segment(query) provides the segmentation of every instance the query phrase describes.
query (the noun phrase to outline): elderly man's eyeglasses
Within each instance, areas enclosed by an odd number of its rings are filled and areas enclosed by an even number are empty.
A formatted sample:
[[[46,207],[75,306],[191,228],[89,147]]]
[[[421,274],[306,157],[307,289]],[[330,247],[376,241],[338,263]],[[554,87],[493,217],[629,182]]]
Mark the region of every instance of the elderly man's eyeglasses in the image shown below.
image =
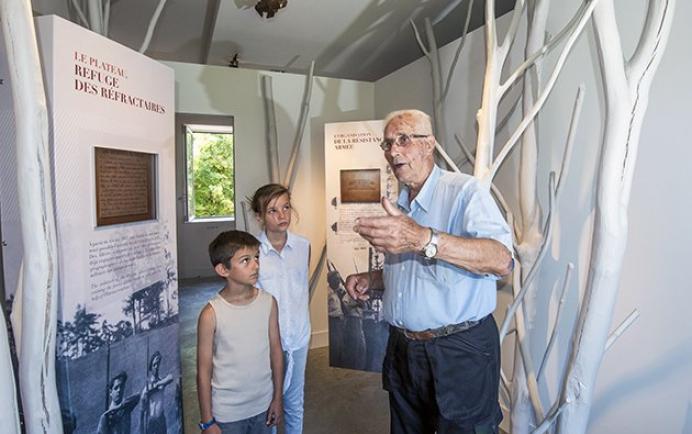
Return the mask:
[[[413,141],[413,139],[417,139],[429,137],[431,134],[398,134],[395,139],[384,139],[380,144],[381,149],[386,152],[390,150],[394,144],[404,148],[409,146]]]

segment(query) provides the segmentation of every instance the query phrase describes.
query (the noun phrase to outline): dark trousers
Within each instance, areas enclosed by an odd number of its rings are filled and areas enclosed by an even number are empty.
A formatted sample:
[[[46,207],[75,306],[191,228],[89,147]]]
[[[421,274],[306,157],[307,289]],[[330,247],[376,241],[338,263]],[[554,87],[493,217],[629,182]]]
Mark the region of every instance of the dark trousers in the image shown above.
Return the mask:
[[[397,329],[391,326],[383,368],[383,387],[389,392],[391,423],[391,434],[448,434],[494,434],[498,432],[498,424],[503,419],[498,400],[500,357],[498,330],[494,320],[490,314],[473,328],[447,336],[424,341],[409,340]]]

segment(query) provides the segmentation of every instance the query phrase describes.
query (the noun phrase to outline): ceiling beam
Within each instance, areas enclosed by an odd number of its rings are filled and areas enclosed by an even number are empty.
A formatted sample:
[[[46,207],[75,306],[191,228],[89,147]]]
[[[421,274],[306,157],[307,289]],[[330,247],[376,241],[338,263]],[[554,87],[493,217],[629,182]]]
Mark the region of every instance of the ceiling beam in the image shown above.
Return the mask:
[[[214,31],[220,6],[220,0],[208,0],[203,29],[202,41],[200,52],[199,64],[207,64]]]

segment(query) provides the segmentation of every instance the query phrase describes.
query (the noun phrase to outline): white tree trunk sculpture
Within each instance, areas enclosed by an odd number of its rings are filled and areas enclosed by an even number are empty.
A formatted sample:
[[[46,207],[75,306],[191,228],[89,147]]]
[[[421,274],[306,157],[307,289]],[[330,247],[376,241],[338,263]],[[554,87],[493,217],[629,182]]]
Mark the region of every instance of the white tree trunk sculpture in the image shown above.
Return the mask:
[[[460,141],[462,148],[474,165],[474,174],[489,188],[494,188],[492,180],[501,164],[520,139],[522,147],[519,172],[519,223],[514,226],[512,214],[504,201],[499,200],[516,232],[515,249],[519,260],[514,276],[514,298],[500,330],[500,340],[506,336],[513,320],[516,339],[514,378],[510,381],[503,373],[501,396],[511,403],[512,434],[538,433],[547,431],[559,416],[565,421],[559,426],[566,433],[585,433],[593,382],[603,353],[637,317],[636,311],[608,337],[615,292],[587,291],[580,322],[575,329],[575,348],[563,378],[567,378],[547,412],[542,405],[547,399],[539,395],[538,379],[555,341],[557,317],[539,365],[534,364],[528,343],[532,324],[537,309],[533,282],[550,238],[560,186],[567,170],[583,97],[583,86],[578,90],[559,177],[551,173],[548,208],[543,217],[537,198],[537,134],[534,121],[561,71],[570,50],[594,11],[598,11],[597,31],[609,103],[606,142],[623,143],[619,151],[604,151],[598,195],[597,219],[591,265],[590,287],[610,286],[616,289],[624,246],[626,204],[640,126],[651,77],[665,44],[672,8],[672,1],[651,1],[643,38],[628,67],[618,65],[622,56],[611,0],[585,0],[564,29],[546,43],[544,37],[550,0],[517,1],[509,29],[502,42],[498,44],[493,1],[486,2],[486,67],[481,106],[477,118],[479,130],[475,159]],[[512,85],[522,76],[524,81],[522,119],[496,157],[494,147],[500,102]],[[515,37],[520,17],[526,6],[528,29],[523,63],[503,81],[502,72]],[[564,38],[566,42],[544,86],[539,64],[542,56]],[[573,265],[568,265],[557,314],[562,311]],[[434,67],[435,49],[425,50],[416,31],[419,44]],[[440,89],[439,66],[433,69],[433,89]],[[620,259],[614,264],[603,255],[605,251],[618,253]],[[621,170],[606,177],[605,168]],[[605,212],[607,206],[616,207]]]
[[[86,5],[84,0],[69,0],[76,14],[79,22],[85,27],[103,36],[108,37],[110,21],[110,14],[111,0],[86,0]],[[148,50],[153,34],[162,12],[168,0],[160,0],[157,5],[148,24],[144,39],[138,51],[143,54]],[[87,14],[83,11],[86,7]]]
[[[530,122],[521,140],[519,172],[519,216],[516,234],[516,251],[523,270],[530,270],[535,264],[543,238],[543,225],[541,211],[538,201],[538,191],[537,187],[538,175],[537,170],[538,148],[536,122]],[[525,434],[534,421],[527,381],[519,344],[518,334],[515,346],[510,418],[513,434]],[[544,44],[547,19],[550,4],[549,0],[529,0],[527,6],[527,33],[524,56],[526,58],[541,49]],[[541,87],[541,59],[537,59],[534,65],[524,74],[523,83],[522,114],[527,117],[536,99],[536,93]],[[517,310],[517,322],[526,324],[525,329],[531,330],[536,308],[536,299],[537,289],[534,282],[527,292],[521,308]]]
[[[535,293],[532,283],[550,238],[555,212],[554,208],[559,192],[562,178],[566,173],[575,128],[570,128],[559,178],[551,174],[548,209],[543,222],[538,206],[536,186],[537,176],[537,147],[534,120],[548,97],[571,49],[587,23],[595,5],[594,1],[586,1],[574,16],[556,36],[547,42],[543,38],[549,5],[549,0],[529,1],[528,22],[533,28],[528,31],[525,57],[525,61],[504,80],[502,74],[518,29],[519,22],[526,6],[526,1],[517,1],[508,30],[502,42],[498,42],[493,1],[486,1],[486,66],[481,105],[477,118],[478,126],[474,174],[486,187],[491,188],[493,178],[506,157],[521,138],[523,147],[520,172],[520,193],[519,226],[511,225],[516,228],[515,247],[519,264],[515,271],[513,288],[515,299],[509,308],[500,332],[501,341],[506,336],[511,321],[515,320],[516,341],[514,379],[510,382],[503,373],[503,390],[511,396],[510,406],[513,433],[528,433],[535,421],[543,422],[553,417],[553,413],[544,410],[537,382],[536,367],[531,356],[528,326],[533,322],[526,318],[522,304],[528,292]],[[497,156],[494,149],[500,103],[512,86],[523,76],[525,85],[523,96],[523,117]],[[540,73],[532,69],[545,53],[557,46],[564,38],[566,41],[549,76],[545,86],[541,87]],[[580,89],[570,125],[575,126],[580,112],[582,98]],[[535,309],[531,308],[526,311],[533,316]],[[513,220],[511,213],[507,219]]]
[[[47,106],[30,2],[26,0],[0,0],[0,12],[10,71],[16,125],[18,194],[24,253],[23,282],[21,306],[22,310],[21,342],[19,354],[19,376],[26,432],[31,434],[38,433],[62,433],[62,424],[57,395],[55,376],[55,348],[57,309],[57,251],[52,193],[49,151]]]
[[[632,57],[625,62],[612,0],[602,0],[593,15],[606,99],[605,129],[598,178],[595,218],[589,274],[578,327],[574,337],[574,348],[565,387],[566,400],[570,403],[560,417],[559,424],[560,433],[567,434],[586,432],[596,376],[606,347],[627,239],[627,212],[642,123],[646,111],[651,83],[666,46],[671,27],[675,0],[649,0],[647,16],[639,43]]]
[[[473,8],[474,0],[469,0],[467,6],[467,12],[464,27],[453,59],[450,65],[446,78],[443,79],[441,61],[437,44],[433,29],[433,24],[429,18],[424,19],[426,38],[428,42],[428,47],[424,44],[414,21],[410,21],[419,47],[430,63],[432,78],[433,112],[434,132],[438,141],[441,142],[443,149],[447,149],[447,130],[445,126],[444,105],[449,92],[450,86],[460,54],[465,44],[467,34]],[[445,12],[447,13],[451,12],[451,8]],[[453,163],[449,165],[456,167]],[[453,7],[458,6],[458,2]]]

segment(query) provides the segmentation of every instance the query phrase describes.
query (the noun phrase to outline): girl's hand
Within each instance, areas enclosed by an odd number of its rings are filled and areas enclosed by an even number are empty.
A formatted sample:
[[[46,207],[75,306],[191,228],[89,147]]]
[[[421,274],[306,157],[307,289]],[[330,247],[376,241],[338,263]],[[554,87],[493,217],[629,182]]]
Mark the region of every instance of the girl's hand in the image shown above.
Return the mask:
[[[267,416],[266,425],[269,426],[277,426],[281,422],[283,410],[282,405],[282,401],[280,397],[279,399],[275,399],[271,401],[270,405],[267,412]]]

